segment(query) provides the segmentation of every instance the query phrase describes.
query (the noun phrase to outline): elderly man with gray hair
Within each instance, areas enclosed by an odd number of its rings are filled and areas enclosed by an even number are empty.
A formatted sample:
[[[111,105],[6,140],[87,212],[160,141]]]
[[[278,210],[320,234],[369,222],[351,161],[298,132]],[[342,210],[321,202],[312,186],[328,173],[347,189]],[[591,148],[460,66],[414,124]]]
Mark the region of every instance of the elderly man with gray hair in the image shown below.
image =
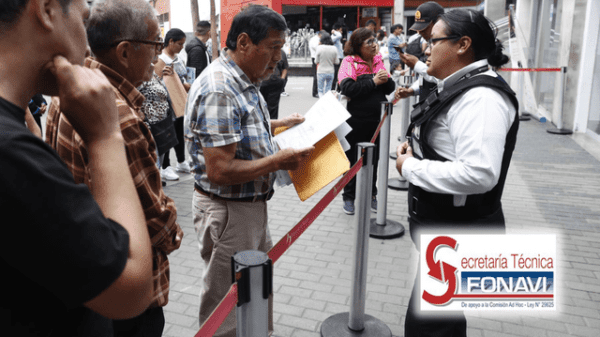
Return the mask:
[[[136,88],[144,82],[151,79],[154,69],[152,62],[156,60],[163,47],[163,42],[160,38],[160,30],[152,8],[145,0],[108,0],[94,6],[86,24],[88,40],[94,58],[85,59],[85,67],[102,72],[112,85],[116,99],[115,104],[118,111],[121,131],[125,144],[127,161],[144,213],[152,247],[153,269],[153,294],[151,307],[139,316],[132,319],[113,321],[114,336],[161,336],[164,326],[164,316],[162,308],[168,303],[169,283],[169,263],[166,256],[180,246],[183,232],[176,221],[177,215],[174,202],[162,191],[161,178],[157,167],[156,145],[148,128],[144,122],[144,114],[139,110],[145,98]],[[87,158],[88,154],[86,146],[66,115],[62,114],[59,106],[55,105],[48,114],[47,141],[58,153],[73,174],[76,183],[86,183],[91,190],[102,189],[91,176]]]
[[[266,103],[259,90],[260,80],[270,77],[281,58],[281,49],[285,42],[286,23],[283,16],[269,8],[258,5],[250,5],[234,17],[226,41],[227,49],[223,50],[220,57],[208,66],[192,86],[189,93],[185,118],[185,133],[186,145],[192,159],[195,176],[193,203],[194,224],[197,234],[201,257],[204,262],[203,286],[200,305],[200,324],[205,323],[230,288],[231,266],[231,257],[234,253],[250,249],[266,252],[273,247],[268,225],[267,204],[272,194],[277,170],[297,170],[308,158],[314,148],[297,149],[287,148],[276,152],[272,139],[273,129],[284,126],[291,127],[304,121],[304,117],[296,113],[278,120],[271,120]],[[231,312],[216,332],[215,337],[236,337],[236,312]],[[273,330],[272,304],[268,313],[269,331]]]
[[[185,50],[188,56],[187,63],[187,67],[196,68],[196,78],[200,76],[201,72],[211,63],[211,57],[208,52],[208,48],[206,44],[210,37],[211,24],[207,21],[198,21],[194,34],[195,37],[186,45]]]

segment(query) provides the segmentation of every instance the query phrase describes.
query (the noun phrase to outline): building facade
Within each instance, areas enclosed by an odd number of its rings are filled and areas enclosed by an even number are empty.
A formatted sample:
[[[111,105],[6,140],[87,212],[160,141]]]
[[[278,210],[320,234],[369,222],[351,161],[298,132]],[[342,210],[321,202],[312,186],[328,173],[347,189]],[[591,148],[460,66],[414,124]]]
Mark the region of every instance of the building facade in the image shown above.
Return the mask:
[[[537,105],[536,114],[547,117],[554,125],[560,124],[565,129],[587,134],[600,141],[600,34],[600,1],[594,0],[517,0],[516,5],[516,24],[524,38],[524,51],[527,61],[526,67],[538,68],[555,67],[567,67],[565,83],[560,81],[558,73],[529,73]]]
[[[392,24],[399,23],[409,27],[414,21],[414,15],[416,8],[427,0],[331,0],[327,1],[319,0],[221,0],[221,10],[222,14],[221,23],[223,36],[226,36],[234,16],[238,13],[240,9],[250,3],[267,6],[282,14],[286,18],[291,34],[300,29],[310,29],[314,31],[323,30],[330,31],[334,23],[340,23],[346,26],[349,31],[364,26],[365,22],[371,19],[376,21],[378,29],[384,27],[387,33]],[[483,0],[439,0],[438,3],[446,8],[465,7],[475,7],[481,4]]]
[[[586,133],[600,141],[600,0],[594,0],[442,0],[437,2],[445,8],[463,7],[481,10],[493,21],[506,17],[508,5],[514,4],[516,25],[524,38],[523,49],[526,62],[523,66],[532,68],[567,67],[566,79],[564,85],[558,78],[558,73],[529,73],[536,104],[533,113],[545,117],[554,124],[561,122],[562,127],[577,132]],[[388,32],[392,24],[401,23],[405,28],[405,34],[413,22],[416,8],[426,0],[220,0],[221,47],[223,46],[233,18],[242,7],[251,3],[270,7],[284,16],[290,29],[290,36],[295,34],[300,43],[319,30],[329,31],[336,22],[342,23],[350,31],[362,26],[368,19],[373,19]],[[151,0],[154,4],[164,31],[178,25],[177,15],[191,17],[187,9],[181,13],[171,12],[172,0]],[[514,83],[517,75],[504,73],[505,77]],[[307,57],[307,51],[296,54]],[[564,100],[560,97],[564,91]]]

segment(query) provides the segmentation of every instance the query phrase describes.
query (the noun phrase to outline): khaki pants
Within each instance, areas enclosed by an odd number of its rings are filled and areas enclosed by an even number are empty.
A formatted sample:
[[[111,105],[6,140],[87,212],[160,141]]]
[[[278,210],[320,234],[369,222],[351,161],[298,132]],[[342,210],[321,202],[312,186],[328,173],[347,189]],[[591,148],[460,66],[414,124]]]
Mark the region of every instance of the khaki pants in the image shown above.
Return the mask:
[[[201,256],[205,264],[205,269],[203,275],[203,288],[200,295],[201,299],[199,319],[201,325],[205,322],[226,294],[231,286],[231,256],[237,252],[254,249],[266,252],[273,247],[268,227],[267,210],[266,202],[237,202],[212,199],[195,191],[193,199],[193,215]],[[234,308],[214,335],[216,337],[236,337],[236,313]],[[268,328],[271,334],[273,330],[272,295],[269,299]]]

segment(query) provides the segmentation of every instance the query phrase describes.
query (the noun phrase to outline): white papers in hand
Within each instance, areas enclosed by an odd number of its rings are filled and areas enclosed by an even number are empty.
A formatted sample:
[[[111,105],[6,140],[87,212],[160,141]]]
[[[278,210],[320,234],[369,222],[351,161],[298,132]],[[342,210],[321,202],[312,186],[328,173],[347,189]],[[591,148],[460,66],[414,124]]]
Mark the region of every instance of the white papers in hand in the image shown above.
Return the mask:
[[[331,92],[328,92],[313,105],[305,115],[305,121],[279,134],[273,138],[279,149],[291,148],[300,149],[312,146],[346,121],[351,116],[340,102],[335,97]]]

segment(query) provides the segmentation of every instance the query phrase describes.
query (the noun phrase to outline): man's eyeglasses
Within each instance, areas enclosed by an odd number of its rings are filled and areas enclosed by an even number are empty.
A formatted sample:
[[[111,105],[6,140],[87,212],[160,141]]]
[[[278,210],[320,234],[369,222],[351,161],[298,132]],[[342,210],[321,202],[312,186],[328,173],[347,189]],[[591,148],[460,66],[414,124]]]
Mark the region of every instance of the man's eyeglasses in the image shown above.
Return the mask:
[[[162,40],[158,40],[154,41],[146,40],[127,39],[125,40],[121,40],[117,41],[112,44],[111,43],[111,48],[117,45],[122,42],[126,41],[129,42],[147,44],[154,45],[156,50],[156,53],[159,54],[163,51],[164,47],[164,41]]]
[[[377,41],[373,38],[365,41],[364,40],[364,44],[368,46],[369,46],[375,43]]]
[[[433,38],[428,40],[427,48],[430,49],[433,47],[436,42],[444,40],[456,39],[462,37],[459,35],[451,35],[449,36],[437,38]]]

